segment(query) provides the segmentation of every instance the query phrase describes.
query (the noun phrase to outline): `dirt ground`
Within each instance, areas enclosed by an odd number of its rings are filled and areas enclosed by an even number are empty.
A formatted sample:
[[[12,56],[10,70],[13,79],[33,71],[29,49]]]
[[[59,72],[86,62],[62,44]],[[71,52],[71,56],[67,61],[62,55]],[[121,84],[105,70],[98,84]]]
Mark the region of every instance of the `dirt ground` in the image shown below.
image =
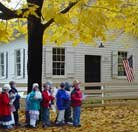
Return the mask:
[[[83,108],[82,110],[81,119],[81,123],[82,127],[78,128],[75,128],[71,126],[56,127],[52,127],[44,129],[42,129],[42,125],[40,124],[37,129],[28,129],[23,127],[17,128],[12,129],[14,130],[8,130],[11,132],[36,132],[34,131],[41,132],[138,132],[138,106],[124,106],[120,107],[108,107],[102,108],[104,107],[94,108]],[[24,113],[25,112],[21,111],[20,116],[20,120],[23,124],[24,120]],[[54,120],[56,114],[52,112],[51,114],[52,116],[52,120]],[[6,130],[4,130],[0,129],[1,132]]]

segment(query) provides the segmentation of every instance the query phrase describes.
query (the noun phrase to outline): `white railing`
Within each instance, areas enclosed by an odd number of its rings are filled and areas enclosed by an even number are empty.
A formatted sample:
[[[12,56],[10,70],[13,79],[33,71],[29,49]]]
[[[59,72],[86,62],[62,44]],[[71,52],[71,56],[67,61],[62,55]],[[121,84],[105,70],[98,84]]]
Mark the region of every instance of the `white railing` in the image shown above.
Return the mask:
[[[136,101],[127,102],[127,101],[124,102],[124,100],[136,100],[138,99],[138,83],[131,83],[133,84],[127,83],[115,83],[110,82],[106,83],[85,83],[81,85],[84,87],[94,87],[99,86],[102,88],[98,90],[85,90],[83,91],[86,97],[85,101],[83,102],[95,102],[101,102],[99,103],[87,103],[87,105],[92,106],[104,106],[123,105],[127,105],[136,104]],[[116,102],[112,102],[115,101],[116,99]],[[109,102],[110,100],[110,104]]]

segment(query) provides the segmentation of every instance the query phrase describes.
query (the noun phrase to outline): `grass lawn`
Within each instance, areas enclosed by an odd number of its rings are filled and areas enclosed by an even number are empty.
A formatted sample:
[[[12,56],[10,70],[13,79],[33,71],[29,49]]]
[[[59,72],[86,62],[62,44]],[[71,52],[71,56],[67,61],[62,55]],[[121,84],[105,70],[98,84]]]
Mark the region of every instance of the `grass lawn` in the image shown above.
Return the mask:
[[[11,130],[9,130],[7,131],[14,132],[36,132],[34,131],[41,132],[138,132],[138,106],[125,106],[121,107],[108,107],[102,108],[104,107],[94,108],[88,108],[82,109],[81,122],[82,127],[78,128],[75,128],[71,126],[55,127],[53,127],[44,129],[43,130],[41,125],[39,125],[37,129],[32,129],[22,128],[22,127]],[[20,116],[20,121],[23,122],[24,122],[24,113],[22,110]],[[53,113],[51,113],[52,117],[52,120],[54,120],[55,116],[55,114]],[[0,130],[0,131],[4,131],[2,130]]]

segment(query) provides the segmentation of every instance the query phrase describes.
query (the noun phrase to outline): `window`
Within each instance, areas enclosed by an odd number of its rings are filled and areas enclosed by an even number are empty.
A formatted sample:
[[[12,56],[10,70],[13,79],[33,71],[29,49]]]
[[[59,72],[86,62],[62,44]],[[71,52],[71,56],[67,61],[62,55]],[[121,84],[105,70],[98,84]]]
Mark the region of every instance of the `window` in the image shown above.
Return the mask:
[[[4,63],[4,53],[0,53],[0,77],[4,77],[4,66],[5,68]]]
[[[127,52],[118,52],[118,76],[126,76],[125,70],[123,64],[123,60],[126,59],[127,59]]]
[[[63,48],[53,48],[53,75],[64,75],[65,73],[65,49]]]
[[[15,53],[15,68],[16,76],[21,76],[21,51],[20,50],[16,50]]]

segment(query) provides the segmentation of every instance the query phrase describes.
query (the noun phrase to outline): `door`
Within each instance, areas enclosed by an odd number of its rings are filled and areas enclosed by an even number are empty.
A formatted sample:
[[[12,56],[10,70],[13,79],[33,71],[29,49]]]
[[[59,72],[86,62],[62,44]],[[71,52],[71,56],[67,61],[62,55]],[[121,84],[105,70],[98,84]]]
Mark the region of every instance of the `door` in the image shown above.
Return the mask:
[[[85,56],[85,81],[86,83],[93,82],[100,82],[101,80],[101,56],[86,55]],[[93,86],[89,87],[85,87],[86,91],[88,89],[99,89],[101,88],[97,86],[91,87]]]

